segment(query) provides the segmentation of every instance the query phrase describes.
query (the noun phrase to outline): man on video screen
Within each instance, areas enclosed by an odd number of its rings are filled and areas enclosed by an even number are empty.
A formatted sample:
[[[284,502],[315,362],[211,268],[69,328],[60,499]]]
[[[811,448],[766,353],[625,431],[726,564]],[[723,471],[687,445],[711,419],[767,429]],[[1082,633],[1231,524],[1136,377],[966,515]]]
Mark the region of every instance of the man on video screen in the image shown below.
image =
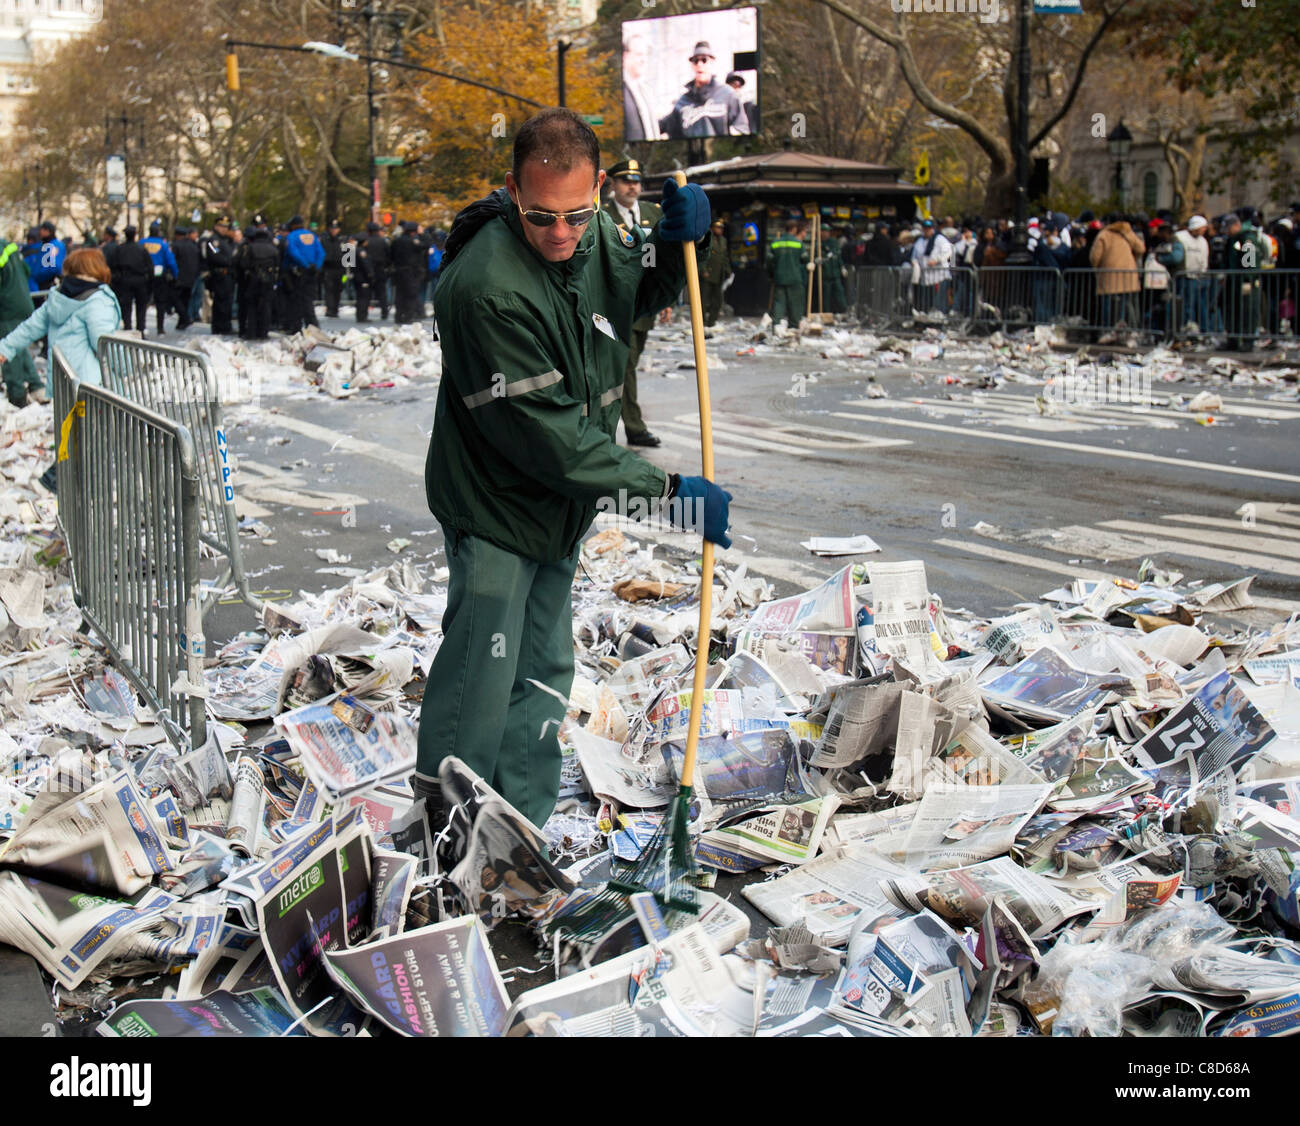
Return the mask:
[[[700,137],[750,135],[750,128],[740,101],[734,89],[718,79],[715,73],[716,57],[708,41],[696,42],[689,60],[694,70],[694,75],[668,115],[660,120],[660,128],[670,140]]]

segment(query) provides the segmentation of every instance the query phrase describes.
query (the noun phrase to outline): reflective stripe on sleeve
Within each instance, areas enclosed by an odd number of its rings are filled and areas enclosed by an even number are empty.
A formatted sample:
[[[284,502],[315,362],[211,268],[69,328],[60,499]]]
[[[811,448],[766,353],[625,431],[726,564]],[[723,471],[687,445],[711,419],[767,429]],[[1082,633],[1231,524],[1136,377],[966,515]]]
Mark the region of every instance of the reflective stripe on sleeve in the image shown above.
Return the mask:
[[[467,396],[463,396],[463,401],[467,408],[474,409],[489,402],[495,398],[512,397],[543,389],[563,380],[563,375],[557,371],[553,370],[537,376],[525,378],[505,385],[503,392],[498,390],[498,385],[494,382],[493,386]]]

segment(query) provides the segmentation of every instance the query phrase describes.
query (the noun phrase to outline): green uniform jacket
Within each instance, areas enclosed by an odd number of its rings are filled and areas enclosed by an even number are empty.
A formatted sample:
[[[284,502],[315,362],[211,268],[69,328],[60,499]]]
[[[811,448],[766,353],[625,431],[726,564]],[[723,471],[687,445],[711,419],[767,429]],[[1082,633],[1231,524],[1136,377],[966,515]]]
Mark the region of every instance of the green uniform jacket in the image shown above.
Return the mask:
[[[662,211],[658,204],[638,199],[640,221],[640,229],[648,236],[662,217]],[[632,327],[637,331],[648,331],[653,327],[655,316],[665,307],[672,304],[678,295],[674,294],[673,298],[666,302],[660,308],[645,316],[638,318]],[[604,205],[603,209],[613,220],[617,228],[623,226],[623,220],[611,196]]]
[[[720,286],[731,272],[729,254],[725,239],[712,240],[708,256],[704,259],[701,269],[701,282]]]
[[[441,273],[434,301],[442,348],[442,376],[426,467],[426,492],[431,511],[444,525],[542,563],[566,559],[592,521],[600,501],[616,504],[623,489],[628,499],[655,499],[667,493],[667,474],[615,442],[628,344],[634,320],[669,305],[684,284],[682,246],[641,230],[622,233],[606,213],[597,213],[568,262],[548,263],[524,239],[517,209],[489,219]],[[655,266],[643,266],[643,245],[653,245]]]
[[[29,272],[18,245],[8,242],[0,251],[0,337],[8,335],[33,313],[34,307],[29,287]],[[31,354],[24,348],[4,365],[4,381],[13,385],[39,383]]]
[[[801,241],[791,236],[785,236],[775,240],[770,244],[767,260],[767,269],[776,286],[804,285],[807,273],[805,266],[808,260],[808,256]]]

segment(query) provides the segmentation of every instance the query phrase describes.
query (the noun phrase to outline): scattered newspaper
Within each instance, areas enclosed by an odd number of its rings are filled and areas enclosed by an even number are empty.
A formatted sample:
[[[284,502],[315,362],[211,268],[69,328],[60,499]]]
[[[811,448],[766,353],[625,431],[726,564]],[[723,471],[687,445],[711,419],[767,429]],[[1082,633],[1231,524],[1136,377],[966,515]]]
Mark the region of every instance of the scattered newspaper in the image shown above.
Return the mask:
[[[904,1010],[914,1013],[914,1019],[933,1035],[966,1037],[972,1032],[965,1008],[971,996],[977,967],[969,950],[943,919],[928,910],[912,916],[873,926],[869,941],[851,956],[845,995],[846,1001],[872,1016],[895,1021]]]
[[[774,803],[789,804],[810,798],[802,783],[797,746],[788,729],[779,728],[728,737],[701,738],[698,743],[693,795],[700,803],[699,823],[702,829],[710,829]],[[685,743],[670,742],[663,745],[662,750],[675,780],[679,780],[685,753]]]
[[[265,786],[262,771],[256,759],[246,755],[240,757],[236,765],[234,790],[227,822],[226,838],[233,850],[247,857],[256,854],[261,833],[265,800]]]
[[[870,843],[846,844],[770,882],[747,885],[741,894],[781,927],[802,924],[821,941],[831,945],[840,945],[846,941],[857,917],[863,910],[884,912],[892,910],[881,888],[882,881],[905,875],[907,870],[878,853]]]
[[[1292,666],[1300,664],[1300,650],[1289,650],[1283,652],[1245,660],[1242,664],[1242,668],[1256,684],[1263,685],[1283,684],[1289,680]]]
[[[916,561],[868,564],[876,648],[924,679],[929,680],[943,675],[941,663],[935,649],[934,627],[929,610],[930,595],[923,561]]]
[[[352,949],[325,951],[324,962],[331,978],[358,1004],[394,1033],[409,1037],[465,1037],[498,1036],[504,1031],[509,999],[482,926],[475,917],[459,917]]]
[[[275,989],[264,987],[239,994],[219,990],[202,998],[184,1001],[168,1000],[129,1000],[116,1006],[110,1015],[97,1026],[96,1031],[100,1036],[141,1038],[156,1037],[264,1037],[308,1034],[300,1027],[294,1027],[295,1019]]]
[[[882,549],[869,535],[861,534],[850,537],[813,537],[800,545],[813,554],[824,557],[832,557],[874,553]]]
[[[700,844],[715,850],[733,850],[745,855],[765,861],[773,860],[799,864],[806,862],[816,855],[830,817],[839,802],[838,796],[831,795],[766,811],[733,825],[703,833]]]
[[[1010,851],[1019,831],[1048,799],[1053,787],[1049,784],[980,786],[939,784],[928,787],[909,830],[901,845],[901,853],[907,864],[923,871],[972,865]]]
[[[874,812],[862,813],[843,812],[835,814],[827,827],[825,837],[825,850],[829,852],[840,845],[866,841],[885,841],[894,834],[904,831],[909,827],[918,807],[918,803],[910,802]]]
[[[1127,688],[1127,680],[1121,677],[1088,673],[1051,645],[1040,648],[1009,670],[999,673],[982,684],[980,689],[985,699],[1011,712],[1055,723],[1064,721],[1083,709],[1103,704],[1112,688]]]
[[[1066,639],[1049,605],[1040,606],[1011,616],[994,620],[979,637],[977,645],[1010,664],[1030,655],[1047,644],[1063,649],[1066,645]]]
[[[299,755],[310,781],[332,801],[373,788],[386,782],[409,775],[414,768],[417,749],[418,722],[404,716],[370,711],[346,697],[320,701],[275,717],[276,728],[287,739],[292,750]]]
[[[854,564],[841,570],[814,589],[785,599],[764,603],[755,610],[747,624],[747,629],[752,632],[785,635],[803,630],[847,630],[855,627]]]
[[[605,739],[579,728],[573,728],[568,733],[591,793],[600,798],[631,808],[660,808],[666,806],[676,792],[677,786],[661,755],[649,755],[642,761],[625,753],[624,744]]]
[[[370,919],[370,887],[368,829],[354,821],[349,829],[336,834],[333,825],[325,826],[296,842],[292,851],[256,878],[262,894],[256,901],[257,924],[277,983],[296,1017],[302,1018],[316,1035],[341,1035],[364,1026],[367,1017],[331,983],[323,957],[325,951],[343,949],[365,937]]]
[[[672,933],[660,944],[636,950],[555,982],[527,991],[516,1000],[507,1017],[509,1036],[707,1036],[754,1035],[762,1007],[739,983],[698,922]]]
[[[998,897],[1032,938],[1045,937],[1071,917],[1094,910],[1096,905],[1094,899],[1073,894],[1053,881],[1026,870],[1007,857],[998,857],[985,862],[926,875],[906,872],[890,878],[883,888],[887,898],[899,908],[912,911],[928,909],[958,925],[977,926],[991,903]]]
[[[1226,671],[1211,679],[1180,707],[1172,712],[1148,735],[1133,747],[1138,762],[1150,768],[1163,766],[1183,757],[1193,759],[1199,779],[1210,779],[1220,771],[1233,774],[1275,738],[1275,732]]]

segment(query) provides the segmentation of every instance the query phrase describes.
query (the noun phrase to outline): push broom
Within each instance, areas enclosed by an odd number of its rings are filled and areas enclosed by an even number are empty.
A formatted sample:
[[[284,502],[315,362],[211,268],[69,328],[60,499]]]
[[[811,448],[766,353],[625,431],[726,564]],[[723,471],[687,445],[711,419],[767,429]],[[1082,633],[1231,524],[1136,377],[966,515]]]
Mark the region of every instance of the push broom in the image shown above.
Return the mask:
[[[688,825],[699,736],[711,630],[711,600],[714,566],[714,543],[703,540],[696,653],[686,745],[678,789],[660,825],[631,870],[607,882],[602,892],[581,899],[573,898],[545,926],[546,932],[580,942],[592,942],[632,915],[629,896],[649,891],[665,911],[697,914],[699,899],[695,881],[696,869]],[[700,289],[695,244],[688,240],[683,245],[697,378],[703,477],[712,481],[714,473],[709,386]],[[679,170],[673,174],[679,188],[686,185],[686,175]]]

